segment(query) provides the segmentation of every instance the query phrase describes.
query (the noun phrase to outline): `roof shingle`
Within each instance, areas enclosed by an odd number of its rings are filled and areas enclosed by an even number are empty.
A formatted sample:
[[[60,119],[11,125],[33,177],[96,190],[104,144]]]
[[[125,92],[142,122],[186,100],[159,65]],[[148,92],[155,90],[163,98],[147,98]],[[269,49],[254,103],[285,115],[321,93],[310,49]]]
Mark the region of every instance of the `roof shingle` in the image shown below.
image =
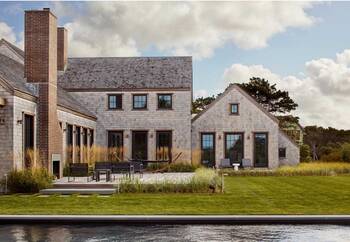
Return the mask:
[[[112,57],[110,58],[69,58],[67,70],[59,76],[59,83],[63,88],[68,90],[81,89],[192,89],[192,57]]]

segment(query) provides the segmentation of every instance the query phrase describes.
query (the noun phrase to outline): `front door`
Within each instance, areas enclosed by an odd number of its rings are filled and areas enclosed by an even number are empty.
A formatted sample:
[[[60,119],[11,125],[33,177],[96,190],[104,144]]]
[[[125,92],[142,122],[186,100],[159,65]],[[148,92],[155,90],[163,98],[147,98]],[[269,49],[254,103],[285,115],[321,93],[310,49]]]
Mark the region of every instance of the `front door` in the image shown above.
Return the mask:
[[[24,114],[24,161],[25,168],[28,168],[32,166],[34,161],[34,117],[31,115]]]
[[[121,131],[108,131],[108,157],[110,161],[122,161],[123,159],[123,132]]]
[[[254,136],[254,166],[257,167],[268,167],[268,134],[266,133],[255,133]]]
[[[132,134],[132,159],[138,159],[147,160],[148,158],[148,132],[146,131],[133,131]]]

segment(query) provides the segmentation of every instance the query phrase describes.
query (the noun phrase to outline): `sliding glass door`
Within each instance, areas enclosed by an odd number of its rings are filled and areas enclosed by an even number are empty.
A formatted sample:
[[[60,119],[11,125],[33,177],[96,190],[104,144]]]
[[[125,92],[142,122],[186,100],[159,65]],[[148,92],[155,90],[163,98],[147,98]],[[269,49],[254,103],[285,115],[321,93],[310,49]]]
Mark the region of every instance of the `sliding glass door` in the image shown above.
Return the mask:
[[[244,137],[243,133],[226,133],[225,136],[225,158],[230,159],[230,164],[237,163],[242,164],[242,160],[244,157]]]
[[[257,167],[268,167],[268,134],[266,133],[255,133],[254,136],[254,166]]]
[[[201,136],[201,163],[205,166],[210,167],[214,167],[215,165],[215,133],[202,133]]]

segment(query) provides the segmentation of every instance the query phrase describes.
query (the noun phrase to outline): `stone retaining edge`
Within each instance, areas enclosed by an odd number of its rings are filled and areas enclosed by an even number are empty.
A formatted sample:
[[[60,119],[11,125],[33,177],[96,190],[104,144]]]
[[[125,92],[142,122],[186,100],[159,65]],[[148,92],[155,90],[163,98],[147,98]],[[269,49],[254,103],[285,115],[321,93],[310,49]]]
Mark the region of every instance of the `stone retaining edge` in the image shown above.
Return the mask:
[[[327,224],[350,225],[350,215],[0,215],[0,224],[45,223],[59,223],[63,224],[86,223],[95,223],[134,224],[141,224],[145,225],[150,224]]]

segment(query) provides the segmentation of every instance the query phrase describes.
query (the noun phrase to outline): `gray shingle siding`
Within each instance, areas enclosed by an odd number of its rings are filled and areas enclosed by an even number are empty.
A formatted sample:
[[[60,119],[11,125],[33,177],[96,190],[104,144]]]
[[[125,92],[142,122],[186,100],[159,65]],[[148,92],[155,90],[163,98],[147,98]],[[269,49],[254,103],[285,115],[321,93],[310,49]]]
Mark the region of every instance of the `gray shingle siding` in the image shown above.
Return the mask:
[[[94,89],[117,89],[121,90],[126,89],[192,89],[192,57],[114,57],[112,58],[68,58],[68,66],[65,72],[59,75],[59,85],[65,89],[71,90]]]

